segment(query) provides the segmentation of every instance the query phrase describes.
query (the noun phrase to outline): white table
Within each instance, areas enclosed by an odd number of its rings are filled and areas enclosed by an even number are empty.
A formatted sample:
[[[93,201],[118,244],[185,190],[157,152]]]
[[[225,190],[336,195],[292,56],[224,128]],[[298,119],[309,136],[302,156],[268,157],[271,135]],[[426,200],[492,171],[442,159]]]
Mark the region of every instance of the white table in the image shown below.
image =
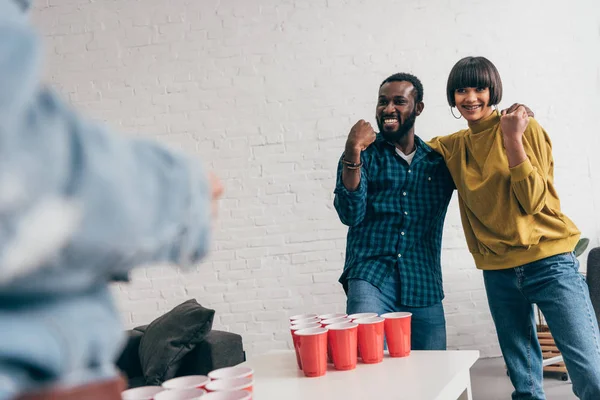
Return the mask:
[[[394,399],[417,400],[472,400],[470,376],[470,369],[479,357],[479,351],[413,351],[408,358],[392,358],[386,355],[380,364],[364,364],[359,361],[356,369],[349,371],[336,371],[330,363],[325,377],[307,378],[297,367],[294,351],[278,351],[251,358],[242,364],[254,368],[254,398],[258,400],[296,400],[320,399],[361,400],[370,399],[383,400]]]

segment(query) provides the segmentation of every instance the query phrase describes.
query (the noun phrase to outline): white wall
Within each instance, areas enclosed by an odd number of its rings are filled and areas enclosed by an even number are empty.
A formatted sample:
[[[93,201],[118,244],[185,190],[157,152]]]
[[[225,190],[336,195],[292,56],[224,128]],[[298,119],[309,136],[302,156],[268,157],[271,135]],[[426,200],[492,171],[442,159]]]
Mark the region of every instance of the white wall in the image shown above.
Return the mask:
[[[76,106],[125,134],[150,137],[196,154],[221,176],[227,188],[211,257],[188,275],[164,265],[135,271],[133,283],[114,288],[127,327],[146,323],[188,298],[196,297],[201,304],[216,309],[215,327],[243,334],[247,351],[254,353],[289,346],[286,316],[297,311],[343,311],[345,298],[337,279],[342,270],[346,231],[332,208],[335,166],[351,124],[362,117],[373,122],[378,83],[390,74],[400,71],[416,73],[424,83],[426,109],[417,122],[417,133],[425,139],[461,129],[465,121],[454,121],[445,102],[445,81],[452,64],[465,55],[485,55],[498,66],[505,84],[504,107],[516,101],[528,103],[553,138],[557,182],[564,208],[594,245],[600,244],[600,171],[598,114],[600,109],[600,3],[596,0],[553,1],[395,0],[362,1],[340,0],[143,0],[50,0],[38,1],[33,17],[46,39],[48,80]],[[451,348],[479,348],[485,356],[500,354],[480,277],[465,247],[455,198],[447,215],[443,256],[449,343]]]

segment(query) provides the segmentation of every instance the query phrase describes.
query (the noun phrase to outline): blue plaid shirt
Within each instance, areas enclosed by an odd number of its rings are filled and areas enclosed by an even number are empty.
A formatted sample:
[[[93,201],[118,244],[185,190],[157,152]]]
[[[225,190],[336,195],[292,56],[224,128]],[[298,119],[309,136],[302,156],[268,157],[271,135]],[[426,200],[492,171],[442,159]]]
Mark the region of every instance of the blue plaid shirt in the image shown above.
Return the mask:
[[[350,193],[342,183],[342,163],[339,161],[334,204],[342,223],[349,226],[344,271],[339,280],[346,290],[348,279],[364,279],[378,288],[396,268],[400,277],[401,294],[400,303],[405,306],[421,307],[434,305],[444,298],[441,269],[441,246],[443,225],[448,205],[455,187],[443,158],[415,135],[416,153],[410,165],[397,154],[394,146],[378,134],[376,141],[361,154],[362,167],[360,185],[356,191]]]

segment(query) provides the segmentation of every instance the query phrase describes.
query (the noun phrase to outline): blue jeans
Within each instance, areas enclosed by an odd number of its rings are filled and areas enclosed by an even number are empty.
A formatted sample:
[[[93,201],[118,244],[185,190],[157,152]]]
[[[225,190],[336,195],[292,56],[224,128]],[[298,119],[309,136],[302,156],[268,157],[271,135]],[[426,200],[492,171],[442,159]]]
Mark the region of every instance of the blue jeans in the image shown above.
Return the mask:
[[[67,386],[77,386],[118,376],[118,372],[114,364],[122,349],[124,337],[124,333],[120,318],[107,285],[101,285],[84,293],[44,299],[33,302],[4,301],[0,310],[0,400],[13,399],[19,392],[36,390],[48,384],[61,384]]]
[[[443,306],[441,302],[428,307],[412,307],[404,306],[399,303],[400,293],[400,286],[398,282],[398,274],[394,274],[385,281],[380,290],[365,280],[353,279],[348,280],[347,301],[346,313],[351,314],[365,312],[374,312],[380,314],[391,312],[411,312],[411,350],[446,350],[446,326]]]
[[[495,324],[501,349],[515,390],[512,395],[512,399],[545,399],[543,387],[542,355],[536,332],[536,323],[532,304],[537,304],[547,322],[557,346],[562,354],[573,384],[573,391],[581,400],[600,400],[600,345],[598,325],[590,299],[588,287],[578,270],[579,263],[573,253],[565,253],[540,260],[518,267],[504,270],[484,271],[484,278],[490,310]]]

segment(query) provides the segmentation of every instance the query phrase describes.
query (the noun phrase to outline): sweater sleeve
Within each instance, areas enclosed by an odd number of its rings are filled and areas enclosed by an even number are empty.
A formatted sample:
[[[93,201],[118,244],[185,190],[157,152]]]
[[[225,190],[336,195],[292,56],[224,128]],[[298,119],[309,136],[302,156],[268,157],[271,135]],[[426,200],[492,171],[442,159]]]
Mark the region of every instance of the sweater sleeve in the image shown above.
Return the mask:
[[[531,215],[537,214],[542,210],[546,203],[546,197],[548,189],[548,181],[553,179],[553,166],[552,147],[550,139],[544,129],[532,118],[523,136],[523,142],[528,158],[520,164],[510,169],[511,183],[512,190],[524,212]]]
[[[457,134],[450,134],[452,135],[441,136],[435,137],[425,143],[429,146],[436,152],[443,156],[444,161],[446,161],[450,158],[453,153],[454,149],[455,139],[457,138]]]

